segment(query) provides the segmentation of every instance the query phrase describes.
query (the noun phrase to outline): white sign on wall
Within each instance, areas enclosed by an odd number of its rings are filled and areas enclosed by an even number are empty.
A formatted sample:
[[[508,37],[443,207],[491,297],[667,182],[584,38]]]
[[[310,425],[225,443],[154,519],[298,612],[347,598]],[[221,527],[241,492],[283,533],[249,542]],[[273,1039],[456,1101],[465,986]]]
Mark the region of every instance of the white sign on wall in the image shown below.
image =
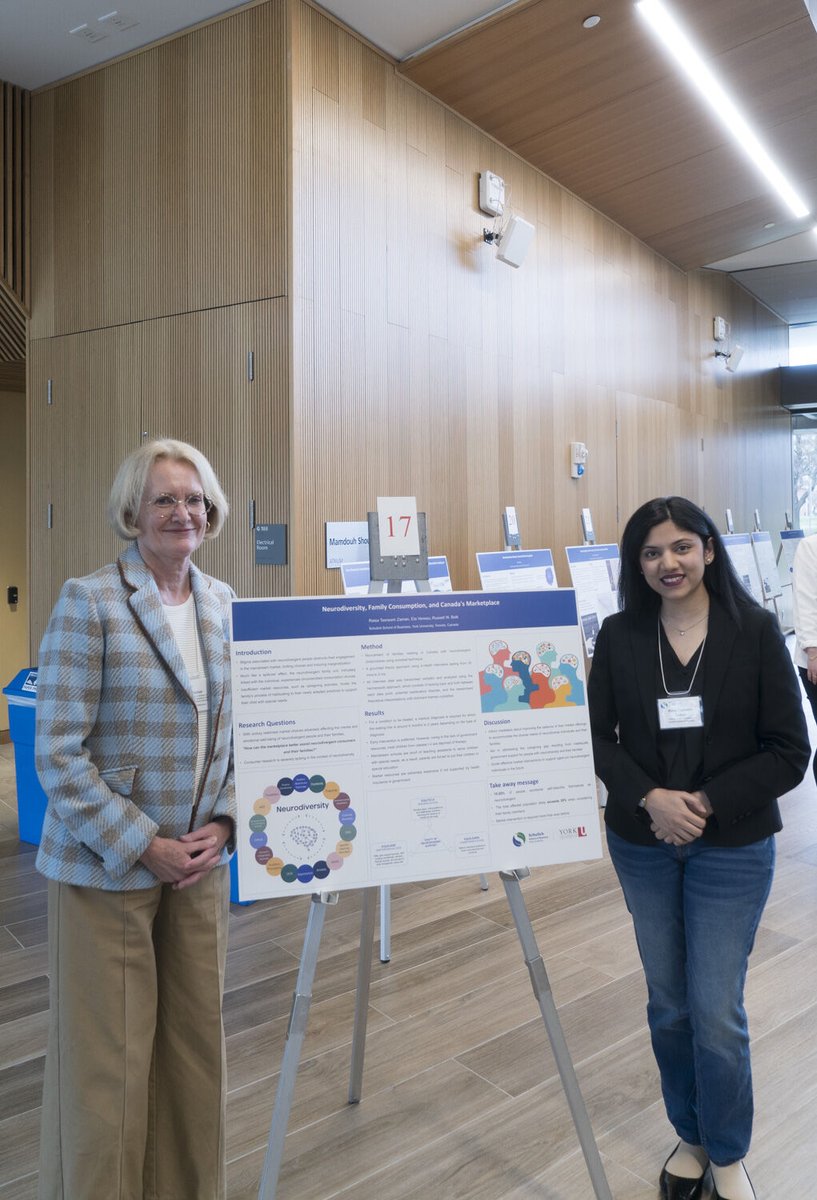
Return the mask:
[[[343,562],[358,562],[365,558],[368,559],[369,547],[369,530],[367,521],[355,521],[339,522],[326,522],[326,568],[339,568]]]

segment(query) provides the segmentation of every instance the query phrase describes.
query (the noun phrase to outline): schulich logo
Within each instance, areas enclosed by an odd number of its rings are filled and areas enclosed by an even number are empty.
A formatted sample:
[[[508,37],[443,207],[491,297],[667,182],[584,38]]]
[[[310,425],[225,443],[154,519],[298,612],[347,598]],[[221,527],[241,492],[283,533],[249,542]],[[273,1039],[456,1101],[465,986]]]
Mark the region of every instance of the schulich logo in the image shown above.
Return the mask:
[[[560,836],[563,838],[569,838],[574,837],[583,838],[588,836],[587,831],[585,826],[579,825],[580,826],[563,828],[559,830]]]
[[[520,847],[526,844],[526,835],[522,832],[517,832],[512,838],[513,846]]]

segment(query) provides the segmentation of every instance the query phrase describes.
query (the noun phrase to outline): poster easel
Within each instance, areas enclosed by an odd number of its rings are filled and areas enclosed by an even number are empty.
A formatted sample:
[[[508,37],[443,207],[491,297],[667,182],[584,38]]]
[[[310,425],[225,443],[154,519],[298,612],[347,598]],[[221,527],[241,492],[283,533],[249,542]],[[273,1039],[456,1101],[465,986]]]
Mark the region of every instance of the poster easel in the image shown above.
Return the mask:
[[[538,1003],[590,1178],[596,1200],[613,1200],[552,993],[549,980],[519,883],[530,874],[525,868],[500,872],[535,997]],[[282,1064],[257,1200],[276,1200],[286,1134],[311,1001],[314,976],[327,907],[337,904],[339,895],[336,891],[312,895],[298,975],[291,1008]],[[348,1102],[357,1104],[361,1098],[375,919],[377,888],[363,888],[363,900]]]

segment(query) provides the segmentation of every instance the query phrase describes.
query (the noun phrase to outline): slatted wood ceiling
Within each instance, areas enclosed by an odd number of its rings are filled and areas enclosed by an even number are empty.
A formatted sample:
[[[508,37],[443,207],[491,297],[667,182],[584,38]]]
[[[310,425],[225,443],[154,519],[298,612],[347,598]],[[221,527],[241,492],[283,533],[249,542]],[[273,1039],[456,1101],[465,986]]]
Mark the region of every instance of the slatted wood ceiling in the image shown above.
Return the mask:
[[[575,0],[527,0],[400,66],[403,73],[679,265],[688,269],[718,260],[769,240],[763,223],[777,221],[776,236],[807,227],[792,218],[655,43],[630,0],[608,0],[598,9],[603,21],[593,30],[584,30]],[[678,15],[706,52],[730,92],[737,97],[786,170],[812,202],[817,198],[817,153],[813,131],[817,122],[817,40],[803,0],[744,0],[737,5],[685,0]]]

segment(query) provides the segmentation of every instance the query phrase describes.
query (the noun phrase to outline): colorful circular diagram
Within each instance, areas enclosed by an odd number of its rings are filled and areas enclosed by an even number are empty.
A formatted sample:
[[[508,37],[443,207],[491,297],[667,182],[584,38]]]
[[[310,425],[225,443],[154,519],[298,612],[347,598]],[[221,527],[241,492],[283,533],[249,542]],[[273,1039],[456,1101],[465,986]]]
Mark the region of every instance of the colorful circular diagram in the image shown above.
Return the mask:
[[[351,856],[357,832],[355,824],[357,813],[352,807],[352,797],[336,782],[319,773],[298,772],[291,777],[285,776],[263,788],[262,795],[253,803],[253,814],[248,820],[249,844],[259,868],[288,884],[298,883],[307,884],[328,878],[331,872],[340,870],[345,859]],[[336,811],[338,819],[338,841],[332,851],[312,862],[304,861],[319,845],[325,834],[322,824],[309,813],[309,803],[293,805],[291,819],[275,826],[274,834],[267,819],[276,803],[289,797],[295,800],[306,793],[322,796]],[[271,836],[277,844],[275,849],[268,843]]]

